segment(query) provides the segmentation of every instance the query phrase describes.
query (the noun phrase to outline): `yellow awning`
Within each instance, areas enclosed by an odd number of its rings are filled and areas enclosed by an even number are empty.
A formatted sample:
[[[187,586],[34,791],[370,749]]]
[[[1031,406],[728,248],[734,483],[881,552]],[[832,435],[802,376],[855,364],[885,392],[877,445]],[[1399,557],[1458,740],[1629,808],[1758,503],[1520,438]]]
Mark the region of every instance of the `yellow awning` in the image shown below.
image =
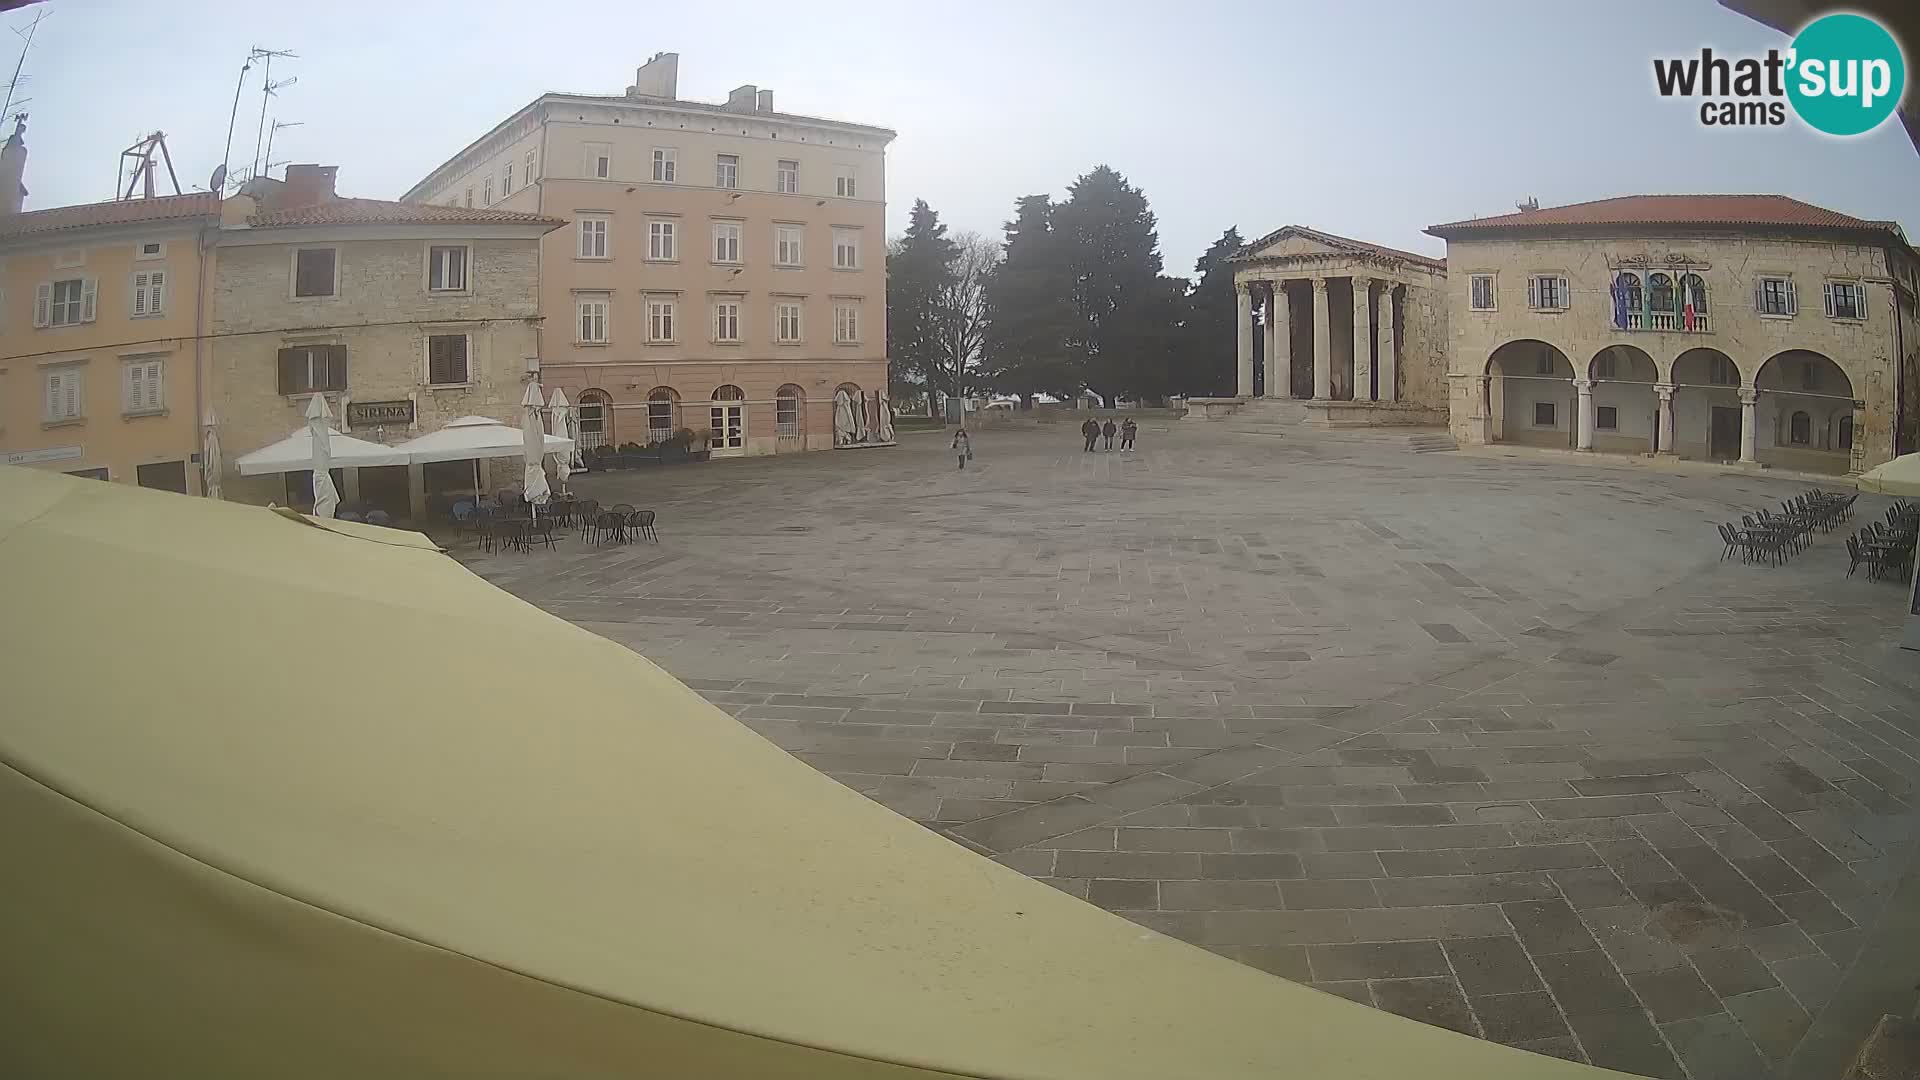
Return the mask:
[[[1858,490],[1897,496],[1920,496],[1920,452],[1894,458],[1859,476],[1857,482]]]
[[[1326,996],[1145,930],[979,857],[821,776],[712,707],[643,658],[491,588],[421,539],[333,522],[321,529],[272,511],[0,467],[0,686],[0,1018],[0,1076],[105,1078],[588,1077],[754,1078],[950,1076],[1090,1080],[1263,1077],[1308,1080],[1570,1080],[1616,1074],[1485,1043]]]

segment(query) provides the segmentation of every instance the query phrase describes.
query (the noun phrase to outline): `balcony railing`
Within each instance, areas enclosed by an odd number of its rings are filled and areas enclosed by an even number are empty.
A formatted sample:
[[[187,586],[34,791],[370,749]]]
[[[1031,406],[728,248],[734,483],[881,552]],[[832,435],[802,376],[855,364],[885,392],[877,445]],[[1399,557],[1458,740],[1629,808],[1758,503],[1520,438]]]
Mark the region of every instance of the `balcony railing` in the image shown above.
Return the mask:
[[[1690,330],[1687,326],[1684,314],[1672,312],[1653,312],[1629,309],[1626,313],[1626,329],[1630,331],[1646,331],[1692,333],[1711,333],[1708,315],[1704,312],[1696,312]]]

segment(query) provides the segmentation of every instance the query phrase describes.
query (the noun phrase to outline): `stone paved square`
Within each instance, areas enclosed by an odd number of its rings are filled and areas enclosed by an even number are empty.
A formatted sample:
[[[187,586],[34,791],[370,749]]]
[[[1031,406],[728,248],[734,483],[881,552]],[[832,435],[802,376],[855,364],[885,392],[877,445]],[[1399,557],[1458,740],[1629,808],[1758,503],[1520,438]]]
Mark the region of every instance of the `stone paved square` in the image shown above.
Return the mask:
[[[1713,526],[1806,488],[1791,478],[1493,452],[1413,453],[1403,436],[1252,432],[1153,417],[1135,454],[1081,452],[1071,423],[1019,423],[979,433],[975,466],[956,472],[940,435],[904,435],[900,447],[576,477],[577,492],[658,510],[660,542],[495,555],[454,549],[478,573],[548,611],[641,652],[810,766],[972,849],[1128,919],[1252,966],[1406,1016],[1529,1049],[1661,1077],[1785,1076],[1784,1065],[1843,980],[1904,871],[1920,764],[1920,663],[1892,646],[1903,598],[1895,586],[1849,577],[1838,532],[1779,569],[1722,562]]]

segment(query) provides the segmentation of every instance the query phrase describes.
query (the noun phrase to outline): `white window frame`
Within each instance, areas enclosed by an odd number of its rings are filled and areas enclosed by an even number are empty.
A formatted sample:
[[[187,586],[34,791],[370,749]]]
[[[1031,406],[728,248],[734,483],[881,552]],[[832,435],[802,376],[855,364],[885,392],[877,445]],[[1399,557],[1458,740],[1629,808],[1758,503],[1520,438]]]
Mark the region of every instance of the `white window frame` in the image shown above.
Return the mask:
[[[575,344],[590,345],[605,345],[611,342],[611,295],[607,293],[593,293],[575,295]]]
[[[671,296],[647,296],[646,301],[646,341],[650,344],[672,344],[677,342],[678,319],[677,300]]]
[[[122,368],[122,416],[154,415],[165,412],[165,366],[163,357],[151,355],[124,358]]]
[[[799,190],[798,178],[799,174],[799,164],[797,160],[781,159],[776,161],[776,193],[798,194]]]
[[[129,318],[150,318],[166,315],[167,270],[159,268],[135,270],[129,276]]]
[[[776,344],[791,345],[804,343],[804,304],[796,299],[778,300],[774,306],[774,339]]]
[[[651,153],[651,177],[654,183],[677,183],[677,147],[653,147]]]
[[[835,226],[832,233],[834,246],[833,270],[857,270],[861,269],[860,254],[860,230]]]
[[[1568,280],[1564,275],[1556,273],[1539,273],[1528,276],[1528,304],[1530,309],[1539,312],[1558,312],[1570,310],[1571,304],[1570,286]],[[1541,282],[1551,282],[1555,303],[1551,305],[1545,303]]]
[[[1757,277],[1755,288],[1755,311],[1761,318],[1782,319],[1790,319],[1797,316],[1797,298],[1793,280],[1790,275],[1778,274],[1764,274]],[[1769,282],[1778,283],[1780,296],[1784,302],[1784,311],[1767,311],[1766,287]]]
[[[1497,276],[1492,273],[1475,273],[1469,275],[1469,311],[1491,312],[1498,310],[1497,299]],[[1484,281],[1486,305],[1478,303],[1480,289]]]
[[[464,208],[472,208],[474,205],[474,191],[472,187],[467,187],[464,192]]]
[[[775,223],[775,254],[774,265],[778,267],[799,268],[804,266],[804,244],[805,230],[804,225]]]
[[[471,291],[471,267],[472,261],[471,246],[464,244],[437,244],[429,242],[426,246],[426,272],[424,286],[427,292],[434,295],[465,295]],[[440,269],[441,255],[459,251],[459,285],[455,287],[446,286],[447,274],[442,272],[442,286],[435,288],[433,281],[435,269]]]
[[[501,190],[501,195],[503,199],[511,194],[514,189],[513,183],[514,163],[510,154],[503,163]]]
[[[605,215],[581,215],[576,220],[576,259],[603,260],[611,257],[611,218]]]
[[[796,437],[802,434],[802,416],[804,409],[804,398],[794,393],[783,393],[776,391],[776,418],[775,430],[776,436]],[[789,406],[791,407],[791,419],[783,418]]]
[[[289,254],[289,281],[288,290],[289,298],[296,301],[321,301],[337,298],[340,293],[341,261],[340,250],[337,246],[325,245],[307,245],[295,247]],[[332,277],[327,294],[298,295],[299,271],[299,256],[303,251],[327,250],[332,252]]]
[[[64,277],[40,283],[36,290],[34,317],[34,326],[40,328],[56,328],[81,325],[93,322],[97,314],[97,279],[82,275],[70,278]],[[59,286],[77,281],[79,287],[77,295],[69,299],[56,302]],[[62,314],[72,314],[72,318],[56,321],[54,317],[57,310]]]
[[[834,343],[844,345],[860,343],[860,302],[851,300],[837,301],[834,306]]]
[[[715,170],[714,187],[726,190],[737,190],[740,159],[738,154],[716,154],[715,159]]]
[[[42,388],[42,404],[43,422],[50,425],[77,422],[85,419],[83,366],[79,364],[60,364],[43,369]]]
[[[677,262],[677,222],[672,219],[655,218],[648,220],[648,235],[647,260],[661,262]]]
[[[135,260],[142,261],[166,258],[166,241],[142,241],[135,244]],[[157,249],[150,253],[144,249],[150,245]]]
[[[711,223],[712,244],[711,258],[714,263],[727,265],[740,264],[743,260],[741,252],[744,232],[744,223],[737,221],[716,221]]]
[[[490,175],[484,178],[482,188],[482,207],[490,207],[494,200],[494,180]]]
[[[583,174],[588,178],[599,179],[612,179],[611,165],[612,147],[610,143],[600,142],[589,142],[584,144]]]
[[[835,193],[838,198],[857,198],[857,171],[855,167],[850,165],[836,165],[835,170]]]
[[[1826,314],[1829,319],[1845,322],[1862,322],[1866,321],[1867,303],[1866,290],[1863,282],[1857,279],[1831,279],[1826,282],[1824,287]],[[1839,314],[1839,292],[1843,289],[1849,291],[1853,298],[1854,314]]]
[[[536,181],[537,148],[529,148],[525,153],[523,159],[523,186],[530,185]]]
[[[741,301],[737,298],[715,300],[712,304],[712,341],[717,344],[739,344],[742,340],[740,333]]]

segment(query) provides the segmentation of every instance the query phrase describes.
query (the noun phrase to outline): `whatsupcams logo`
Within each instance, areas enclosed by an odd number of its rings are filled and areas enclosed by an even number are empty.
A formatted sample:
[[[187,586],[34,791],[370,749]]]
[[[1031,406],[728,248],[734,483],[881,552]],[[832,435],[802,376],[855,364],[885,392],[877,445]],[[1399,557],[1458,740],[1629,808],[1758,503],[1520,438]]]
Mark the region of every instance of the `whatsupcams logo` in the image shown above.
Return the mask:
[[[1699,99],[1700,123],[1709,127],[1780,126],[1787,122],[1788,108],[1816,130],[1835,136],[1853,136],[1871,131],[1895,111],[1905,92],[1905,65],[1902,50],[1892,34],[1871,17],[1849,13],[1824,15],[1803,27],[1786,51],[1771,49],[1762,57],[1727,58],[1704,47],[1697,57],[1654,59],[1655,85],[1661,97]]]

